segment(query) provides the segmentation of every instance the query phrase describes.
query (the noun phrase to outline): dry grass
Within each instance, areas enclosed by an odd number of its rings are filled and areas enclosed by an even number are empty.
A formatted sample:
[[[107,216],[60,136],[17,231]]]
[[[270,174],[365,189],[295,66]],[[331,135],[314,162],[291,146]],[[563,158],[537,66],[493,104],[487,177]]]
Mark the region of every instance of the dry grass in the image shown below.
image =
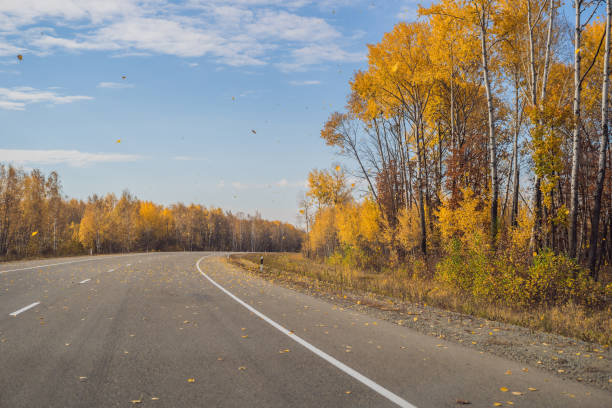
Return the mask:
[[[283,280],[302,286],[339,293],[346,291],[364,295],[373,294],[385,296],[404,301],[423,303],[444,309],[517,325],[607,345],[612,344],[612,305],[603,310],[591,310],[571,304],[546,308],[523,310],[506,305],[491,303],[476,302],[435,280],[427,273],[425,265],[416,261],[403,269],[391,269],[376,273],[369,273],[345,266],[337,266],[313,261],[295,253],[265,254],[265,268],[263,274],[268,278]],[[229,256],[231,262],[246,269],[258,272],[260,254],[237,254]]]

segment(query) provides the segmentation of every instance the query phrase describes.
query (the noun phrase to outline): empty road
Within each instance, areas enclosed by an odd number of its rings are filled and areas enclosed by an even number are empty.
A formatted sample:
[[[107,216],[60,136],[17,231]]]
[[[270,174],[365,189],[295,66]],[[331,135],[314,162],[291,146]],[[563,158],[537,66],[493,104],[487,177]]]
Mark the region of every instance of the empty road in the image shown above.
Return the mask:
[[[523,407],[612,407],[611,393],[559,378],[533,368],[524,373],[523,365],[453,344],[329,303],[251,276],[225,263],[220,253],[156,253],[30,261],[0,265],[0,407],[333,407],[457,407],[458,400],[469,401],[472,407],[510,406]]]

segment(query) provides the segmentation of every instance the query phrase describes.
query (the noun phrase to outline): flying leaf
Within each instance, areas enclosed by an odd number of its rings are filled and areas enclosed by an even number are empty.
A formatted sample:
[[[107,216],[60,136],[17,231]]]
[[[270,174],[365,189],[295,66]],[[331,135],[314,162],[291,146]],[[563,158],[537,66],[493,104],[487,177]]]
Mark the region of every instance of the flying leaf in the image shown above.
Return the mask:
[[[121,139],[119,139],[115,142],[117,143],[121,143]]]
[[[256,134],[256,131],[252,129],[251,132],[254,134]]]
[[[338,164],[335,168],[335,170],[339,172],[341,170],[341,166],[339,165]]]
[[[124,81],[126,78],[126,76],[124,75],[121,77]]]
[[[18,60],[21,61],[22,61],[23,57],[21,54],[18,54],[17,57]]]

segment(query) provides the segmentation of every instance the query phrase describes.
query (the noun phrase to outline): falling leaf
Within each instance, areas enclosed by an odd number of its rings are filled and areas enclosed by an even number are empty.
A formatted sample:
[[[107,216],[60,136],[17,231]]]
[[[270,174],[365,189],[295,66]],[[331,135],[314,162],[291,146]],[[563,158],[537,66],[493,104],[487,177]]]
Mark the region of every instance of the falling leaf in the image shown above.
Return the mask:
[[[577,48],[575,51],[575,54],[577,54],[581,52],[581,48]]]
[[[338,164],[335,168],[335,170],[339,172],[341,170],[341,166],[339,165]]]
[[[117,143],[121,143],[121,139],[119,139],[115,142]]]
[[[33,231],[35,232],[32,232],[31,236],[34,236],[38,234],[38,231]]]
[[[21,61],[22,61],[23,57],[21,54],[18,54],[17,57],[18,60]]]
[[[508,388],[506,387],[502,387],[501,386],[500,391],[504,392],[508,392]]]
[[[124,75],[121,77],[124,81],[126,78],[126,76]]]
[[[256,131],[253,129],[250,131],[254,134],[256,134]]]
[[[193,383],[195,382],[195,378],[190,378],[186,381],[189,383]]]

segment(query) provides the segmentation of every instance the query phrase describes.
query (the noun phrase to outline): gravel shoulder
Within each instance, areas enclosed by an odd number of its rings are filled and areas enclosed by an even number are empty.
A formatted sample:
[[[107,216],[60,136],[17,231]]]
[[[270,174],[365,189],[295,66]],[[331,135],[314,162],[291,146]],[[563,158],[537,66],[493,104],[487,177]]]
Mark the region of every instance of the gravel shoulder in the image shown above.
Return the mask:
[[[305,281],[303,277],[294,280],[286,276],[281,279],[275,274],[259,271],[256,266],[237,262],[229,259],[225,261],[241,268],[248,273],[267,279],[286,287],[322,299],[346,309],[354,310],[416,330],[427,335],[447,340],[484,353],[488,353],[526,364],[525,370],[545,370],[567,380],[585,383],[612,393],[612,353],[609,347],[549,333],[532,330],[522,327],[449,311],[422,304],[400,301],[396,299],[365,293],[344,290],[340,293],[329,288],[317,281]]]

